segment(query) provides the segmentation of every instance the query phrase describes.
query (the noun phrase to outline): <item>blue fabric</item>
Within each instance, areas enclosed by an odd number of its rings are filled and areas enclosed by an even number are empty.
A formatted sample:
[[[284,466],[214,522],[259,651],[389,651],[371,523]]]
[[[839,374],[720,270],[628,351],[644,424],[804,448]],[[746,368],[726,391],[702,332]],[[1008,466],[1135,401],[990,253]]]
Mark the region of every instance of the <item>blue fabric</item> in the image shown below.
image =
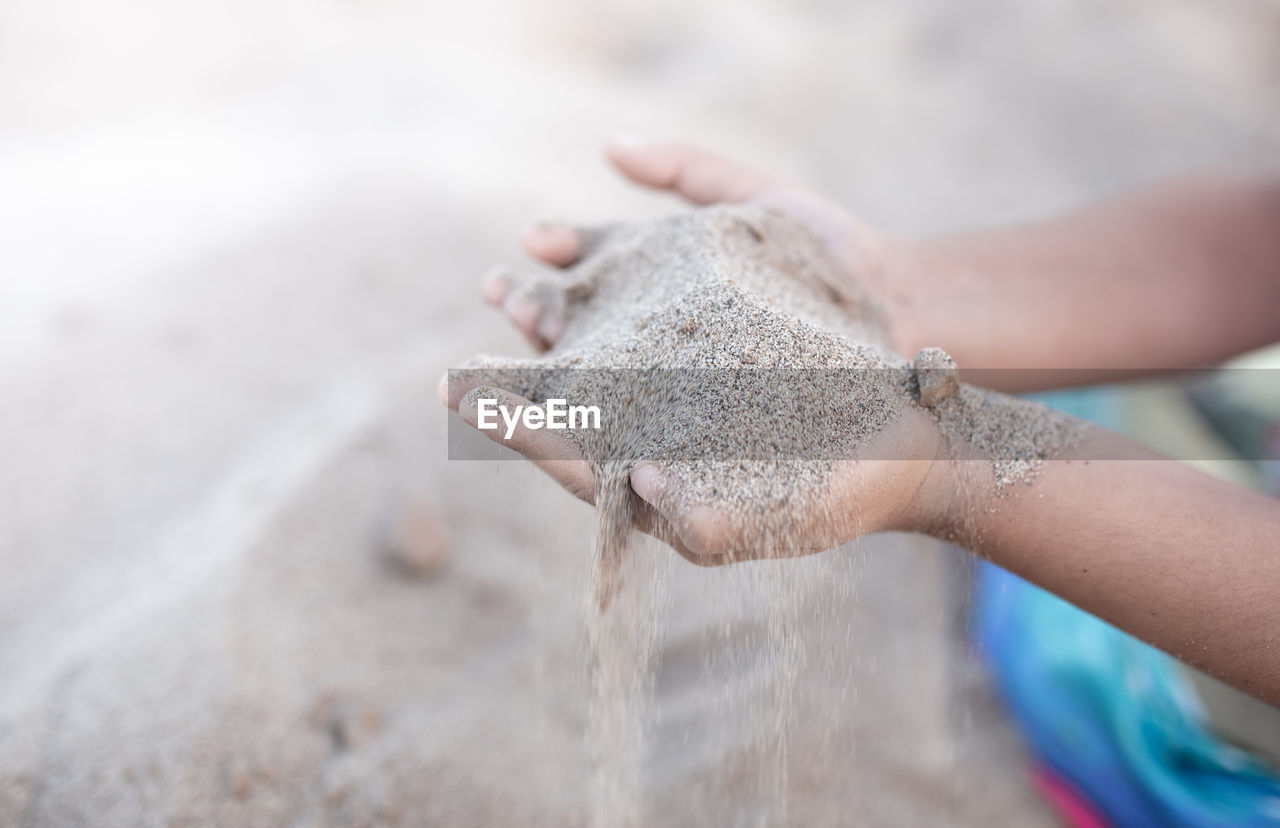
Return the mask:
[[[1114,825],[1137,828],[1171,826],[1280,826],[1280,774],[1246,752],[1220,740],[1206,729],[1196,695],[1174,659],[993,564],[981,563],[974,592],[973,636],[998,690],[1037,758],[1072,784]],[[1045,395],[1042,401],[1104,425],[1116,423],[1117,403],[1112,392],[1101,390]]]

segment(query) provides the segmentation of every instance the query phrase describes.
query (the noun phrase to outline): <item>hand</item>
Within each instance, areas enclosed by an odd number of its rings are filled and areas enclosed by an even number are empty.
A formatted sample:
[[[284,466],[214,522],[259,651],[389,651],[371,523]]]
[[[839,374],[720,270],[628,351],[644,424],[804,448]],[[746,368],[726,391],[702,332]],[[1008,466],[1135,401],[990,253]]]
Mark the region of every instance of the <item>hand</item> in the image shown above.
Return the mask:
[[[675,193],[695,205],[754,202],[779,208],[818,231],[848,276],[847,295],[867,297],[887,314],[892,342],[899,353],[909,357],[918,349],[907,289],[898,273],[891,284],[886,275],[896,246],[835,203],[826,198],[729,159],[682,144],[641,142],[634,139],[614,139],[606,145],[606,156],[623,175],[642,186]],[[542,351],[554,345],[562,326],[556,305],[538,301],[538,291],[529,289],[531,277],[517,275],[502,267],[487,274],[481,286],[487,301],[503,310],[537,350]],[[532,257],[555,268],[567,268],[578,261],[599,231],[556,223],[538,223],[525,230],[522,241],[525,251]]]
[[[635,528],[662,540],[691,562],[708,567],[746,560],[804,555],[825,551],[862,535],[887,530],[919,531],[945,536],[956,487],[954,464],[935,460],[943,454],[943,439],[933,419],[918,408],[908,407],[901,416],[860,447],[854,457],[838,462],[819,500],[801,509],[776,510],[777,524],[769,527],[769,535],[793,538],[793,545],[783,548],[761,547],[733,517],[708,506],[685,504],[667,496],[667,475],[679,475],[679,467],[665,470],[642,460],[630,472]],[[600,485],[593,465],[581,457],[574,445],[552,430],[526,428],[517,422],[510,439],[495,429],[480,432],[525,456],[570,493],[594,506]],[[477,423],[477,398],[495,399],[508,410],[534,403],[505,390],[470,385],[465,381],[450,382],[441,379],[441,398],[473,428]],[[762,473],[777,472],[765,465]]]
[[[939,520],[938,495],[949,490],[938,482],[945,465],[931,462],[941,453],[942,439],[931,417],[910,407],[854,456],[838,464],[820,500],[803,510],[779,510],[775,535],[796,538],[794,547],[770,550],[752,544],[744,528],[726,514],[706,506],[681,503],[667,496],[667,475],[680,472],[641,461],[629,474],[637,527],[662,539],[691,561],[708,566],[751,558],[804,554],[823,551],[862,534],[888,529],[928,529]],[[879,237],[833,202],[734,163],[684,146],[612,142],[607,155],[624,174],[641,184],[675,191],[695,203],[758,201],[783,210],[817,229],[848,275],[847,295],[868,297],[885,307],[888,295],[880,282],[885,246]],[[562,299],[573,284],[555,276],[526,276],[504,269],[491,272],[482,284],[486,300],[502,309],[539,351],[555,345],[572,303]],[[552,431],[518,428],[508,441],[492,430],[483,433],[528,457],[575,496],[593,503],[598,492],[595,471],[568,442]],[[567,268],[586,255],[601,231],[543,224],[526,230],[523,244],[531,256],[556,268]],[[475,398],[461,382],[442,386],[442,396],[469,424],[476,425]],[[485,397],[497,397],[508,406],[531,404],[507,391],[486,388]]]

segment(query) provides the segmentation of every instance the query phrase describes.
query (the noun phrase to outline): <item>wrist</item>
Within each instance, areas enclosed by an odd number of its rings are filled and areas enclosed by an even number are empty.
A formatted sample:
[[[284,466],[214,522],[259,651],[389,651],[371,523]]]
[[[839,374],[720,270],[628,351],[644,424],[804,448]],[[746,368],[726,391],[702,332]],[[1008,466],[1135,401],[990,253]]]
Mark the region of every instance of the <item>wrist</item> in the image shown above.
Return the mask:
[[[961,487],[958,478],[958,463],[941,457],[933,460],[923,461],[929,465],[917,489],[901,511],[892,528],[896,530],[925,534],[944,540],[951,541],[956,539],[962,510],[959,504]]]
[[[961,479],[966,464],[953,462],[946,439],[936,421],[922,409],[911,407],[904,411],[903,419],[891,427],[869,446],[869,451],[885,459],[865,460],[860,463],[880,466],[877,470],[863,469],[875,481],[878,496],[869,500],[880,508],[863,511],[860,517],[861,533],[880,531],[907,531],[933,535],[945,539],[955,535],[955,528],[961,525],[965,509],[960,502],[962,492],[967,491]]]
[[[927,320],[929,304],[938,291],[935,285],[930,284],[930,276],[937,271],[925,262],[920,241],[885,237],[879,240],[877,264],[871,281],[875,297],[880,303],[887,317],[891,343],[895,351],[903,356],[910,357],[923,347],[940,344],[938,325]]]

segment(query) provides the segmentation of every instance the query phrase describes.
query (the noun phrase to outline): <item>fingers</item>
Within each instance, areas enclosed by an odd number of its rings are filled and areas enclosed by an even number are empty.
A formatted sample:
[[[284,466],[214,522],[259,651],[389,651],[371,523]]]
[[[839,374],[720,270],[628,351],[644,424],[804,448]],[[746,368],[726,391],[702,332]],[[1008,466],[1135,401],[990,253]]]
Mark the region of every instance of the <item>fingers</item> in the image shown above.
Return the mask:
[[[482,387],[499,388],[516,397],[532,394],[536,386],[542,379],[545,368],[533,359],[525,360],[497,359],[480,353],[468,359],[460,367],[448,370],[440,379],[437,390],[441,403],[451,409],[458,410],[463,397],[475,389]]]
[[[502,307],[512,287],[514,276],[512,268],[500,265],[489,269],[481,278],[481,292],[484,299],[487,303],[495,307]]]
[[[481,290],[486,302],[502,309],[512,323],[539,353],[545,351],[555,344],[563,333],[567,309],[570,301],[585,298],[586,292],[583,285],[551,274],[522,271],[505,266],[492,268],[482,279]]]
[[[529,227],[523,232],[521,240],[525,252],[533,258],[545,264],[561,269],[567,268],[588,257],[603,244],[611,229],[610,225],[576,226],[558,222],[540,222]]]
[[[631,487],[647,508],[639,514],[639,528],[671,546],[687,560],[700,566],[720,566],[738,559],[728,548],[733,535],[726,519],[720,514],[708,509],[679,510],[667,495],[667,483],[664,473],[654,464],[642,461],[632,471],[630,477]]]
[[[719,566],[738,562],[801,556],[839,545],[838,539],[829,542],[816,535],[800,544],[776,542],[778,538],[786,537],[788,533],[778,526],[755,527],[749,532],[748,526],[723,509],[704,505],[688,505],[669,495],[667,474],[680,474],[677,470],[662,470],[650,462],[640,461],[633,470],[630,478],[632,489],[650,511],[638,527],[674,547],[687,560],[701,566]],[[789,515],[786,520],[807,520],[805,516]]]
[[[481,386],[466,393],[459,401],[457,410],[462,419],[495,442],[513,449],[531,461],[568,491],[584,501],[593,502],[596,487],[595,478],[590,466],[581,456],[576,447],[557,432],[546,428],[529,427],[523,413],[529,410],[542,411],[541,407],[523,398],[497,388]]]
[[[671,191],[696,204],[703,205],[722,202],[736,203],[754,198],[780,184],[775,178],[743,164],[682,143],[652,142],[628,136],[618,136],[607,142],[605,152],[611,163],[630,180],[652,188]]]
[[[463,421],[496,442],[514,450],[533,462],[545,473],[576,497],[588,503],[595,503],[597,480],[592,468],[573,444],[555,432],[526,425],[524,410],[542,408],[513,393],[486,385],[474,386],[462,392],[462,382],[450,382],[447,374],[438,384],[441,402],[457,410]],[[757,556],[737,552],[731,547],[737,535],[726,516],[711,509],[697,508],[674,514],[666,510],[666,482],[661,472],[650,463],[640,462],[630,476],[631,488],[640,498],[635,527],[666,543],[687,560],[700,566],[718,566]]]
[[[568,267],[580,259],[581,247],[578,231],[565,224],[546,222],[540,222],[529,227],[523,233],[521,239],[524,250],[533,258],[556,267]]]
[[[653,142],[627,135],[618,135],[606,142],[605,153],[613,165],[629,179],[644,186],[673,192],[696,204],[703,205],[723,202],[736,203],[753,199],[779,187],[782,183],[775,177],[738,162],[686,144],[673,142]],[[529,227],[522,233],[521,242],[526,253],[534,259],[557,268],[567,268],[582,259],[595,234],[588,230],[557,222],[540,222]]]

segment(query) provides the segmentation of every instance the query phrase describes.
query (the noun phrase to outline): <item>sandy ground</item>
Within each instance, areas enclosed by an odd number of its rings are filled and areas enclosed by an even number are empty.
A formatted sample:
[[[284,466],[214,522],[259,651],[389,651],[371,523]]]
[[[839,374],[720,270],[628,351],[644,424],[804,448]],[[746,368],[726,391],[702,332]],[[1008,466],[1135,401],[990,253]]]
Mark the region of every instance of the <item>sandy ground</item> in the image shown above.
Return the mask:
[[[1276,7],[1256,2],[908,3],[620,3],[606,10],[577,3],[188,3],[0,2],[0,699],[0,825],[575,824],[586,817],[578,600],[592,515],[519,463],[448,463],[433,388],[438,373],[473,351],[520,352],[519,339],[478,305],[474,279],[491,262],[515,256],[514,235],[530,216],[632,217],[670,208],[612,181],[597,160],[598,137],[619,126],[699,138],[821,187],[891,232],[933,232],[1028,217],[1144,180],[1206,166],[1249,170],[1273,161],[1280,142]],[[667,568],[671,608],[661,656],[644,794],[652,821],[755,824],[788,815],[794,824],[1053,824],[1024,786],[1018,749],[956,637],[963,557],[914,538],[881,537],[781,572]],[[755,754],[763,737],[742,713],[773,700],[769,618],[785,618],[802,664],[785,783]],[[387,552],[405,515],[444,552],[440,571],[409,573]],[[793,578],[797,602],[780,610],[761,583]]]

